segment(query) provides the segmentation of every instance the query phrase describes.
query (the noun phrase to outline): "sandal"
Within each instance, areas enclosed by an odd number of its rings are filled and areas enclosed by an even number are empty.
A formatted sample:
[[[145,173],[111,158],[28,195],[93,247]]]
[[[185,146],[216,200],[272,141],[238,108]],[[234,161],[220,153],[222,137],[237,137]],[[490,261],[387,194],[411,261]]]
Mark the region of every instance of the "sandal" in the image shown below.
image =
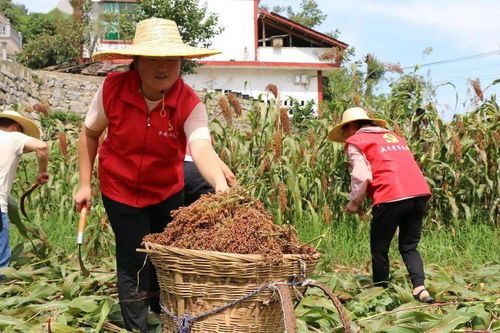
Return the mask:
[[[430,295],[425,297],[422,300],[420,297],[422,293],[422,292],[427,291],[425,288],[421,290],[416,294],[413,294],[414,299],[419,301],[423,303],[431,304],[435,303],[435,300]]]

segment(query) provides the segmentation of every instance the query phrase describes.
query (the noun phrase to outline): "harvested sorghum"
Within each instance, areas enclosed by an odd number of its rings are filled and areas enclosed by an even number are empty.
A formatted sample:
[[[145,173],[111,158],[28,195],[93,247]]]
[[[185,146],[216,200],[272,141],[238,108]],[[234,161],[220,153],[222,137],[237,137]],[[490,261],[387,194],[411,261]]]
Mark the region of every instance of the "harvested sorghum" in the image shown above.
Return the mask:
[[[144,237],[144,242],[151,242],[157,244],[182,248],[244,254],[258,254],[263,255],[264,259],[275,262],[281,260],[283,254],[301,254],[312,255],[316,253],[315,249],[308,245],[303,245],[298,239],[296,230],[290,225],[279,226],[273,223],[272,215],[266,210],[261,202],[249,197],[242,188],[235,188],[222,193],[202,195],[200,199],[187,207],[183,207],[172,212],[173,220],[162,233],[151,234]]]

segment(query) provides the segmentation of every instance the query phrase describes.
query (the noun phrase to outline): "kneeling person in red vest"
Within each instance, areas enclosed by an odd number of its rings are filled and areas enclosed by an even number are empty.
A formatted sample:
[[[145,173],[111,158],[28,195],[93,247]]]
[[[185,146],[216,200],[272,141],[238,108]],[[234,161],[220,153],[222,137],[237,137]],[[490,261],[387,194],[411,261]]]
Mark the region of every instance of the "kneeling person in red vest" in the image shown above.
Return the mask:
[[[411,278],[414,298],[422,302],[430,303],[435,302],[425,288],[424,282],[425,278],[422,258],[417,249],[420,238],[423,218],[426,212],[426,204],[431,194],[429,187],[406,142],[403,138],[384,128],[387,124],[386,120],[369,118],[365,110],[357,107],[346,110],[343,114],[341,123],[335,126],[329,134],[330,141],[345,142],[345,149],[352,167],[350,200],[345,209],[350,213],[357,213],[360,209],[367,193],[372,199],[372,219],[370,237],[372,261],[373,279],[375,285],[386,287],[389,279],[389,260],[388,255],[390,244],[397,228],[399,228],[399,249]]]

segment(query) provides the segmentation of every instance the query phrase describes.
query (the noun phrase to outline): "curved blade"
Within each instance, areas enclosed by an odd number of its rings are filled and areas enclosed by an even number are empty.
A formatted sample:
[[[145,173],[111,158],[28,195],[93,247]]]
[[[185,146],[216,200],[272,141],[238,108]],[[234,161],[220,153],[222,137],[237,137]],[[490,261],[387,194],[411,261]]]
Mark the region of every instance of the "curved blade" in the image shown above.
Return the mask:
[[[34,184],[24,193],[23,194],[20,199],[20,205],[21,211],[24,216],[24,217],[28,219],[28,217],[25,210],[25,201],[28,196],[36,189],[42,184],[39,182],[38,182]]]

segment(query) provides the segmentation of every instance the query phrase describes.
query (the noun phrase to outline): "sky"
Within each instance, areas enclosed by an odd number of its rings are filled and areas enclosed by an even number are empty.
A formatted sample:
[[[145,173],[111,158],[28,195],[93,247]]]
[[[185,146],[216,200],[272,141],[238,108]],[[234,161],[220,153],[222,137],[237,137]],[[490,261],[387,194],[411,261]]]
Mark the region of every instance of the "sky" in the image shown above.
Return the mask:
[[[479,79],[486,96],[493,94],[500,95],[500,84],[489,86],[493,80],[500,79],[500,0],[355,0],[316,0],[320,8],[327,17],[325,21],[315,29],[321,32],[340,30],[339,39],[355,48],[355,60],[361,59],[368,53],[374,54],[380,62],[399,63],[408,72],[417,64],[422,65],[419,73],[427,77],[434,83],[440,85],[437,91],[438,110],[444,119],[449,120],[455,113],[470,109],[470,98],[473,94],[470,83],[470,79]],[[30,12],[47,12],[55,8],[59,0],[14,0],[13,3],[24,4]],[[295,10],[299,10],[300,0],[261,0],[260,5],[267,5],[271,8],[276,5],[291,5]],[[431,47],[433,51],[427,55],[422,52]],[[381,85],[381,92],[387,91],[387,85]]]

